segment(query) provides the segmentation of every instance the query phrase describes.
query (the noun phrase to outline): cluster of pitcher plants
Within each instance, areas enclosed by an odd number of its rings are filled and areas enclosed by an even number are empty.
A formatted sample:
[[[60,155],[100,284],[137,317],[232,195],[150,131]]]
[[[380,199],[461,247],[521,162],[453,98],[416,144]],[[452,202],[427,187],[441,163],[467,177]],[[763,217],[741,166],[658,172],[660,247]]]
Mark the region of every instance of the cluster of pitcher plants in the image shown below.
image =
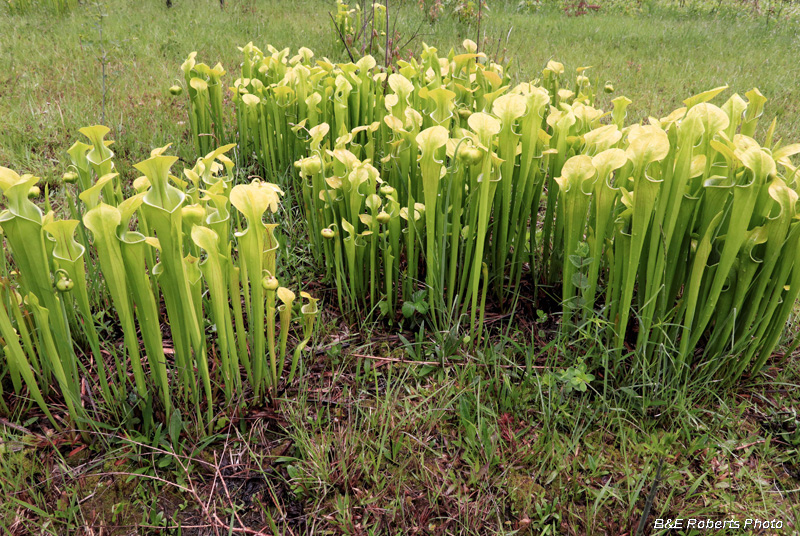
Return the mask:
[[[694,96],[665,118],[650,118],[646,124],[626,124],[628,98],[616,97],[609,112],[598,109],[595,86],[583,67],[568,81],[563,65],[550,61],[539,80],[514,84],[509,74],[465,41],[463,51],[442,55],[427,45],[419,58],[399,62],[389,74],[368,54],[354,63],[334,64],[302,48],[297,55],[270,46],[266,54],[251,44],[244,47],[241,75],[233,84],[239,158],[258,164],[268,177],[297,170],[310,239],[344,310],[391,316],[424,291],[430,316],[442,326],[464,320],[473,338],[480,333],[487,294],[508,310],[521,298],[537,300],[539,286],[560,294],[565,329],[594,322],[604,343],[619,356],[632,347],[646,367],[668,352],[670,373],[684,378],[696,362],[733,369],[732,377],[761,367],[776,345],[800,291],[798,172],[791,159],[800,147],[774,141],[774,121],[756,141],[756,129],[766,100],[757,89],[731,96],[721,107],[710,103],[725,87]]]
[[[482,261],[464,267],[462,259],[483,259],[486,250],[488,276],[498,296],[505,298],[516,290],[525,264],[531,211],[541,196],[552,152],[540,135],[550,104],[587,106],[595,102],[595,89],[583,71],[565,88],[564,66],[552,61],[545,70],[544,88],[524,83],[509,91],[510,77],[500,65],[488,61],[472,41],[466,40],[463,53],[439,57],[436,49],[426,46],[421,58],[398,62],[398,72],[387,75],[370,54],[353,63],[335,65],[303,47],[295,54],[269,46],[266,54],[251,43],[242,48],[241,74],[230,89],[235,106],[239,155],[247,164],[255,161],[265,176],[284,175],[295,163],[304,179],[302,192],[314,253],[324,261],[344,309],[393,311],[417,291],[417,281],[424,279],[430,291],[427,298],[434,311],[451,312],[457,304],[469,303],[474,314],[481,293]],[[199,110],[191,96],[189,110],[192,117],[213,115],[209,106]],[[205,73],[209,67],[196,63],[194,52],[183,66]],[[502,137],[503,142],[490,158],[482,158],[486,147]],[[389,227],[388,247],[378,246],[381,238],[378,227]],[[214,120],[201,137],[226,130]],[[423,253],[433,265],[420,265],[417,253]],[[487,204],[470,203],[480,191]],[[459,237],[456,241],[440,240],[444,233]],[[496,158],[504,160],[502,181]],[[455,150],[459,150],[459,165],[454,165]],[[504,274],[515,284],[503,285]],[[335,249],[326,242],[332,238],[338,245]],[[492,180],[480,181],[483,171]],[[511,273],[497,267],[511,265]],[[500,117],[507,118],[501,133]],[[420,242],[423,233],[427,237],[424,248]],[[373,253],[364,258],[365,247]],[[377,218],[390,220],[380,225]]]
[[[168,146],[153,151],[150,158],[133,166],[143,175],[124,187],[116,169],[105,126],[81,128],[89,143],[76,142],[68,152],[72,164],[64,179],[68,184],[65,201],[72,219],[56,219],[47,195],[44,211],[28,197],[39,178],[0,167],[0,187],[4,203],[0,224],[8,255],[3,255],[0,291],[0,333],[6,364],[15,392],[24,388],[56,427],[60,427],[43,399],[56,384],[75,424],[92,423],[92,412],[135,411],[149,427],[157,414],[169,420],[175,408],[196,407],[198,423],[211,422],[214,401],[232,404],[246,393],[258,399],[273,397],[281,381],[293,382],[302,353],[313,335],[318,301],[303,291],[300,298],[278,283],[276,224],[264,221],[279,209],[282,192],[277,185],[260,181],[234,185],[234,163],[225,155],[233,146],[220,147],[202,157],[180,177],[170,174],[177,157],[167,155]],[[112,333],[102,325],[102,311],[113,311]]]
[[[197,162],[179,177],[170,173],[177,160],[164,146],[133,167],[143,175],[126,185],[119,179],[106,126],[81,128],[89,143],[77,142],[67,151],[71,164],[61,209],[71,219],[57,219],[46,190],[43,208],[31,201],[39,178],[0,167],[0,228],[6,251],[0,260],[0,341],[13,390],[26,390],[55,426],[60,427],[44,400],[56,385],[75,424],[92,422],[92,413],[112,411],[122,420],[135,413],[147,424],[174,415],[179,407],[193,407],[200,424],[212,421],[215,399],[231,404],[245,396],[274,399],[280,384],[293,382],[316,323],[317,301],[302,291],[301,299],[278,283],[276,223],[283,188],[292,188],[304,211],[310,247],[336,294],[341,311],[391,319],[423,313],[441,330],[459,326],[465,341],[481,339],[487,300],[510,312],[521,299],[535,303],[545,294],[559,296],[563,334],[589,329],[606,348],[610,373],[632,365],[664,380],[684,381],[699,368],[731,378],[760,369],[775,348],[800,293],[800,173],[792,160],[800,146],[774,139],[775,122],[757,129],[766,99],[755,89],[713,105],[723,87],[688,98],[680,109],[642,124],[626,124],[628,98],[616,97],[608,113],[597,107],[596,85],[581,67],[569,81],[562,64],[550,61],[538,81],[518,83],[465,40],[464,51],[441,57],[433,47],[387,72],[368,54],[354,63],[334,64],[304,48],[295,55],[270,47],[267,54],[250,44],[242,48],[241,75],[230,88],[236,116],[236,131],[226,132],[222,88],[224,68],[196,63],[194,52],[183,65]],[[237,184],[234,161],[256,167],[268,180]]]

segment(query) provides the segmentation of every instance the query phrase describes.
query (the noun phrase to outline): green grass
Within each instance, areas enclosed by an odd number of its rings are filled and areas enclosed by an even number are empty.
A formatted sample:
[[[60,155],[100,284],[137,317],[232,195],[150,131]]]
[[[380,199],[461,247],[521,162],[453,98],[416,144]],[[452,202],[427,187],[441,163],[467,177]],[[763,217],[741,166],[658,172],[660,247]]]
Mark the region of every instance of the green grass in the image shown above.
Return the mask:
[[[624,94],[636,103],[629,111],[635,120],[666,113],[678,107],[683,97],[727,83],[739,94],[757,86],[769,100],[768,113],[778,117],[778,135],[790,140],[800,138],[800,88],[796,81],[796,59],[800,54],[799,26],[775,21],[768,26],[761,18],[698,16],[690,12],[653,7],[648,14],[629,16],[606,12],[582,17],[567,17],[558,9],[544,9],[534,14],[516,12],[516,2],[495,3],[480,32],[487,37],[486,52],[501,50],[516,63],[521,80],[536,77],[549,58],[559,60],[570,68],[591,65],[590,76],[614,82],[615,95]],[[117,155],[132,162],[144,159],[151,149],[176,140],[179,155],[191,157],[184,97],[172,98],[167,89],[182,76],[178,68],[189,52],[197,49],[199,57],[211,62],[220,61],[229,73],[236,72],[240,57],[236,46],[249,42],[296,48],[307,46],[319,55],[341,60],[346,57],[331,32],[328,14],[334,3],[320,0],[297,0],[289,10],[278,0],[230,1],[223,12],[216,1],[179,2],[170,10],[161,2],[128,3],[112,0],[99,9],[109,16],[103,18],[103,38],[108,52],[106,122],[112,130]],[[84,6],[60,18],[46,13],[0,18],[0,122],[0,161],[9,168],[59,176],[64,168],[64,140],[73,139],[78,128],[101,120],[102,85],[97,7]],[[431,27],[411,3],[405,2],[397,18],[398,32],[407,38],[420,31],[408,48],[419,49],[424,41],[445,51],[467,38],[477,39],[477,30],[445,17]]]
[[[713,519],[778,519],[785,528],[798,526],[800,511],[796,495],[798,434],[796,406],[798,369],[771,369],[766,376],[719,396],[711,386],[694,386],[695,396],[652,404],[640,412],[624,392],[604,399],[595,392],[569,392],[561,382],[548,386],[544,370],[560,368],[563,354],[538,355],[533,364],[537,373],[526,375],[512,344],[485,349],[482,355],[442,368],[349,357],[332,345],[307,374],[308,384],[287,399],[280,414],[255,407],[220,425],[216,433],[201,443],[184,436],[178,454],[164,440],[100,435],[92,448],[1,422],[0,490],[8,499],[0,508],[0,529],[9,534],[60,534],[85,525],[114,534],[158,534],[156,527],[245,526],[281,534],[622,534],[638,526],[660,459],[663,465],[648,525],[657,517]],[[212,534],[198,529],[186,529],[183,534]],[[406,359],[404,352],[393,352],[388,359]],[[362,346],[352,353],[365,354],[370,350]]]
[[[721,392],[711,383],[678,392],[659,389],[656,379],[632,375],[623,382],[602,375],[603,353],[586,337],[571,347],[554,340],[554,322],[546,314],[537,322],[489,318],[493,342],[466,355],[451,352],[446,336],[385,333],[381,326],[345,324],[329,306],[323,317],[324,328],[298,390],[285,393],[281,411],[251,406],[218,420],[211,436],[201,441],[184,432],[174,453],[167,429],[146,438],[110,430],[87,446],[76,433],[51,435],[31,401],[9,398],[0,430],[0,534],[70,534],[86,526],[106,534],[163,534],[163,527],[185,526],[181,534],[212,534],[243,526],[275,534],[634,534],[644,512],[659,461],[664,460],[647,527],[657,518],[782,519],[786,534],[800,527],[798,447],[800,368],[795,358],[775,358],[761,375]],[[800,86],[797,82],[798,29],[780,21],[677,10],[653,4],[627,17],[616,11],[571,18],[552,7],[527,15],[497,1],[484,25],[487,51],[512,57],[522,78],[534,78],[549,58],[573,68],[592,64],[591,75],[632,99],[634,120],[668,113],[684,97],[725,83],[741,94],[756,85],[770,99],[766,113],[778,115],[778,136],[800,140]],[[241,43],[311,48],[319,55],[342,61],[346,57],[328,29],[333,2],[302,0],[294,2],[229,0],[223,12],[215,0],[180,1],[169,11],[160,0],[135,3],[111,0],[102,9],[108,61],[106,118],[119,162],[140,162],[155,148],[176,140],[177,154],[193,161],[184,97],[173,98],[167,89],[182,76],[178,66],[193,49],[204,62],[221,61],[229,72],[237,71]],[[75,138],[79,127],[100,121],[102,98],[96,9],[89,4],[59,18],[47,13],[0,17],[0,165],[53,178],[65,170],[63,149]],[[432,27],[423,21],[412,0],[401,7],[397,31],[409,37],[419,28],[411,49],[425,42],[445,50],[467,38],[476,39],[477,30],[445,17]],[[303,281],[314,277],[308,252],[296,244],[306,231],[295,203],[286,199],[281,254],[300,267]],[[583,393],[567,384],[581,362],[593,376]],[[781,348],[791,345],[797,319]]]

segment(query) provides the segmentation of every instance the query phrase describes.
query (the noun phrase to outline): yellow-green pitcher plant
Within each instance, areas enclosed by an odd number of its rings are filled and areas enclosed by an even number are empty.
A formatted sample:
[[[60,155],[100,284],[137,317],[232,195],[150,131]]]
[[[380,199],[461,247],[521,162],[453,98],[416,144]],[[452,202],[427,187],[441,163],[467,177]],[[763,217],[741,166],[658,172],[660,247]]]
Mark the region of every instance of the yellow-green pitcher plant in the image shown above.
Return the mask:
[[[669,373],[684,378],[692,363],[727,354],[736,357],[735,374],[764,364],[797,295],[792,244],[796,241],[798,173],[794,158],[800,146],[773,140],[774,122],[758,142],[754,137],[767,100],[757,89],[729,97],[722,105],[712,104],[727,88],[719,87],[694,95],[667,116],[629,125],[627,109],[633,102],[622,95],[612,99],[609,111],[600,109],[590,67],[579,67],[571,77],[562,63],[549,61],[538,80],[513,84],[511,74],[479,52],[469,39],[445,55],[426,45],[419,56],[399,61],[389,73],[369,53],[350,63],[334,63],[303,48],[296,54],[269,46],[263,51],[251,43],[242,48],[241,76],[232,84],[241,156],[271,174],[296,167],[313,251],[337,290],[339,305],[347,311],[372,312],[394,318],[419,290],[427,291],[428,316],[441,323],[461,314],[469,318],[471,335],[480,329],[482,284],[502,309],[511,309],[525,291],[538,301],[540,287],[561,295],[564,328],[588,321],[602,321],[604,338],[620,365],[629,347],[647,364],[656,351],[675,353]],[[340,29],[354,15],[341,4]]]
[[[277,212],[282,192],[276,185],[261,181],[234,186],[234,164],[225,154],[232,144],[207,153],[183,173],[185,180],[170,173],[177,159],[166,154],[168,147],[153,150],[150,158],[133,166],[143,174],[127,188],[105,188],[117,179],[112,155],[104,152],[106,128],[83,129],[96,145],[76,144],[69,152],[77,179],[64,185],[81,201],[69,207],[82,218],[58,220],[52,212],[45,214],[27,195],[38,178],[0,167],[0,188],[3,198],[0,226],[11,264],[5,267],[0,294],[0,329],[4,358],[1,366],[9,371],[16,393],[26,390],[55,426],[62,427],[49,410],[48,397],[56,396],[50,385],[57,386],[75,427],[84,428],[98,412],[124,420],[133,408],[145,421],[159,415],[168,422],[174,410],[195,411],[199,423],[206,427],[214,417],[214,404],[241,400],[246,388],[259,398],[269,395],[274,402],[280,381],[294,381],[299,359],[312,338],[317,310],[316,300],[303,291],[296,311],[294,292],[282,287],[276,288],[279,305],[261,280],[278,276],[277,242],[273,233],[279,223],[264,223],[262,217]],[[120,339],[97,324],[99,310],[107,310],[106,321],[117,327]],[[80,386],[100,395],[88,408]],[[297,339],[288,337],[299,321]],[[120,199],[122,191],[137,192]],[[289,341],[299,340],[292,352]],[[231,219],[231,206],[238,212]]]

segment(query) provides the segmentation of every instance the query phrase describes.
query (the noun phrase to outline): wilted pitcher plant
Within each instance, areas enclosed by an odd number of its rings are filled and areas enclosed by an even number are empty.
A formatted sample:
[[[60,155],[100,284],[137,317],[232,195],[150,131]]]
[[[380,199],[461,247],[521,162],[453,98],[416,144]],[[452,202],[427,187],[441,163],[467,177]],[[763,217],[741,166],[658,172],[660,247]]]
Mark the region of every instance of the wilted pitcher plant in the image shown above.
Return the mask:
[[[38,178],[0,167],[0,185],[5,205],[0,222],[8,254],[4,256],[0,314],[0,329],[5,359],[15,392],[21,394],[25,389],[58,429],[64,425],[53,417],[45,400],[57,385],[75,426],[82,428],[107,412],[121,418],[133,408],[148,427],[156,414],[170,420],[173,412],[193,407],[201,424],[212,421],[215,401],[232,404],[246,396],[275,398],[280,382],[294,382],[303,352],[313,336],[318,309],[316,300],[303,291],[297,301],[293,292],[279,285],[274,229],[280,224],[264,222],[264,215],[274,215],[279,208],[282,189],[265,181],[233,186],[233,162],[224,155],[233,145],[222,147],[201,158],[180,178],[170,173],[178,158],[166,154],[168,147],[154,150],[150,158],[133,166],[144,175],[130,185],[135,194],[123,199],[103,126],[82,129],[93,144],[76,143],[69,152],[73,165],[64,182],[76,184],[78,201],[70,194],[70,210],[77,218],[59,221],[51,211],[45,214],[27,196]],[[301,327],[296,337],[292,326],[297,319]],[[106,309],[114,312],[103,319],[98,313]]]

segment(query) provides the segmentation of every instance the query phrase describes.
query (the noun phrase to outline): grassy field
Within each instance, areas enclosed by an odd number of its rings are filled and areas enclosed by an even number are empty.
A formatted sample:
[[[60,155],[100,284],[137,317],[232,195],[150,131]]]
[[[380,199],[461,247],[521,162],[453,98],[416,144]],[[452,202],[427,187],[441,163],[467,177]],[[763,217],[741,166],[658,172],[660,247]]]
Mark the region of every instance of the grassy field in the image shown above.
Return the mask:
[[[694,383],[679,389],[657,389],[652,379],[632,373],[622,384],[602,374],[603,351],[586,332],[569,345],[554,339],[556,320],[548,310],[533,318],[490,317],[491,339],[471,351],[455,350],[447,341],[341,318],[329,293],[312,362],[298,388],[286,393],[280,409],[247,406],[216,422],[212,435],[199,440],[186,430],[174,451],[168,428],[147,436],[115,429],[96,434],[90,446],[74,434],[53,434],[27,406],[0,421],[0,532],[14,536],[32,534],[354,534],[563,534],[568,535],[711,534],[697,527],[671,531],[653,529],[655,518],[779,522],[781,527],[745,529],[757,534],[796,534],[800,527],[800,416],[800,368],[796,356],[784,354],[799,330],[796,317],[767,369],[733,387]],[[145,159],[153,148],[171,144],[186,163],[194,160],[184,97],[174,98],[167,89],[181,79],[180,64],[192,50],[210,65],[219,60],[230,73],[238,72],[239,44],[307,47],[338,62],[347,58],[331,30],[328,14],[336,6],[323,0],[228,0],[223,11],[215,0],[177,0],[170,10],[161,2],[111,0],[56,16],[46,12],[0,17],[0,165],[46,178],[57,200],[68,147],[77,137],[77,128],[105,120],[122,166]],[[761,131],[778,118],[777,137],[800,141],[800,27],[791,20],[648,3],[569,18],[556,5],[529,12],[495,0],[481,28],[486,52],[511,59],[521,80],[535,78],[550,58],[573,68],[591,65],[589,76],[616,89],[599,104],[608,110],[610,99],[622,94],[635,101],[628,114],[635,120],[666,115],[690,95],[725,84],[740,95],[756,86],[769,99]],[[428,23],[411,0],[395,13],[399,34],[414,38],[406,48],[417,53],[424,42],[445,50],[479,34],[478,29],[446,14],[434,24]],[[281,252],[299,280],[317,278],[306,247],[283,245]],[[286,199],[285,232],[294,245],[305,237],[300,215]],[[571,380],[587,369],[595,376],[585,382]],[[122,177],[133,179],[135,170],[121,166]],[[106,65],[105,107],[102,69]]]
[[[173,142],[182,156],[191,157],[183,98],[174,99],[166,90],[181,74],[178,68],[191,50],[210,65],[219,61],[230,72],[235,72],[241,60],[237,47],[251,42],[295,49],[304,46],[335,60],[347,58],[332,32],[328,13],[334,9],[331,3],[314,0],[297,0],[288,10],[281,1],[234,1],[222,12],[214,0],[195,2],[177,2],[172,10],[157,2],[109,2],[98,8],[87,6],[59,18],[46,13],[0,19],[1,50],[0,113],[4,127],[0,137],[0,161],[15,169],[46,175],[62,173],[65,141],[74,138],[79,127],[101,121],[103,95],[100,56],[107,54],[106,124],[112,129],[117,154],[139,161],[153,148]],[[517,12],[514,1],[505,6],[496,1],[480,33],[487,38],[486,51],[500,50],[516,64],[519,79],[535,79],[550,58],[564,63],[568,69],[591,65],[590,77],[614,82],[615,94],[628,96],[635,104],[628,111],[636,119],[666,115],[690,95],[726,84],[741,95],[755,86],[769,99],[766,114],[779,120],[777,134],[788,139],[800,138],[800,87],[797,82],[798,26],[792,22],[743,17],[718,17],[653,7],[634,17],[602,12],[585,17],[567,17],[558,9],[546,9],[534,14]],[[404,2],[397,17],[398,31],[403,36],[417,35],[408,49],[419,50],[423,41],[445,51],[467,38],[477,39],[477,30],[446,16],[434,25],[428,24],[412,2]],[[103,35],[100,39],[97,16],[101,13]]]

